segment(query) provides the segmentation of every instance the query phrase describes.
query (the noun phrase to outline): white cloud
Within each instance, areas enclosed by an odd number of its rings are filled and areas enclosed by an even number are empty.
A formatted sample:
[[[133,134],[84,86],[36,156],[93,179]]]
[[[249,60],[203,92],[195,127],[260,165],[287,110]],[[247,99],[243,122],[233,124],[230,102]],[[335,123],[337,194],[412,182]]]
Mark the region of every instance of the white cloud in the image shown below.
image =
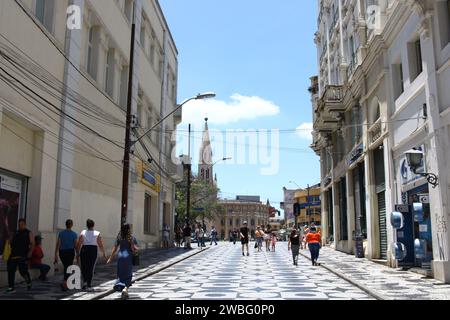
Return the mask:
[[[312,142],[313,123],[303,123],[298,127],[296,129],[297,135],[302,139],[304,139]]]
[[[203,123],[205,117],[209,117],[209,123],[217,125],[223,125],[238,122],[242,120],[251,120],[259,117],[274,116],[280,113],[280,107],[276,105],[272,102],[256,96],[245,96],[238,94],[233,94],[228,102],[215,99],[205,100],[195,100],[187,104],[183,108],[183,124],[191,123],[195,126]]]

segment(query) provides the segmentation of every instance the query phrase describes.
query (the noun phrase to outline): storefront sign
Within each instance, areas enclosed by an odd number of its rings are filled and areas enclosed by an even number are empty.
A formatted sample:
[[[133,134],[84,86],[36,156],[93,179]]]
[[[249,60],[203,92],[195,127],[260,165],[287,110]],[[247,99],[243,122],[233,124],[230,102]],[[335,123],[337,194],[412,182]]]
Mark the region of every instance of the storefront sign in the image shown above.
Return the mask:
[[[350,165],[360,158],[363,152],[364,146],[363,144],[360,144],[348,154],[347,159],[347,165]]]
[[[160,192],[160,180],[159,176],[144,166],[142,162],[138,162],[137,167],[137,171],[139,175],[140,181],[143,184],[147,186],[153,190],[157,192]]]
[[[9,177],[8,176],[0,175],[0,189],[6,190],[9,191],[16,193],[21,193],[22,187],[22,181],[20,180]]]

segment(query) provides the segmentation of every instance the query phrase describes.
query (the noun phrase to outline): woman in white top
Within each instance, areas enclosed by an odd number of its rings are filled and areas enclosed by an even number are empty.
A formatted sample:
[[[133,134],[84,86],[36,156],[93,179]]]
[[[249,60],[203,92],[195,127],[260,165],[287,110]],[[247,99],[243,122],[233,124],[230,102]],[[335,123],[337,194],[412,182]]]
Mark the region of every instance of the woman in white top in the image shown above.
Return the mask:
[[[81,259],[81,272],[84,280],[84,284],[83,289],[92,290],[92,280],[98,253],[98,249],[99,247],[106,261],[106,254],[104,248],[102,239],[99,231],[94,230],[95,224],[93,220],[89,219],[87,221],[87,230],[83,230],[80,235],[78,240],[77,247],[77,252],[79,252],[79,255],[77,255],[77,261],[79,264]]]

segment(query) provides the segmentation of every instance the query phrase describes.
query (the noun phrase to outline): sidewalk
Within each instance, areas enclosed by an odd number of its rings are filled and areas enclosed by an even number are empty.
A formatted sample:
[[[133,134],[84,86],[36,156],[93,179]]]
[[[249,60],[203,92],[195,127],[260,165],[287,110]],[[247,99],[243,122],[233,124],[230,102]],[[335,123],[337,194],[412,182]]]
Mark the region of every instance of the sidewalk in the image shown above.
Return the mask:
[[[346,254],[324,246],[321,250],[318,262],[324,267],[366,290],[381,299],[390,300],[450,300],[450,284],[444,284],[435,279],[427,278],[419,274],[392,268],[373,262],[367,259],[358,259],[353,255]],[[309,257],[309,251],[302,251],[303,255]]]
[[[49,278],[48,282],[34,281],[32,290],[28,292],[24,283],[19,283],[23,280],[17,272],[16,279],[16,293],[8,295],[4,294],[5,288],[1,288],[0,296],[0,300],[90,300],[98,298],[106,294],[108,294],[116,280],[116,261],[109,265],[101,264],[96,266],[93,282],[94,292],[83,292],[76,290],[75,291],[63,292],[60,287],[62,279],[62,273]],[[182,248],[160,249],[150,249],[141,253],[140,261],[141,266],[135,267],[133,277],[134,281],[147,276],[152,273],[157,272],[186,259],[203,251],[194,247],[194,249],[189,251]]]

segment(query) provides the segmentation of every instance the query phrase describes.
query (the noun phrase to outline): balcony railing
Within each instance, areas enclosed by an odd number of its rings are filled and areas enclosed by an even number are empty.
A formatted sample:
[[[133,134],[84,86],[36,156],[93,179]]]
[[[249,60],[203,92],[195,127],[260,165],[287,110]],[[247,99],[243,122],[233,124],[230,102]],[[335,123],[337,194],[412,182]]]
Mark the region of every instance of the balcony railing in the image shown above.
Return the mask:
[[[382,137],[385,132],[385,127],[382,122],[381,118],[380,118],[369,128],[369,132],[370,142],[371,144],[376,142],[381,137]]]

